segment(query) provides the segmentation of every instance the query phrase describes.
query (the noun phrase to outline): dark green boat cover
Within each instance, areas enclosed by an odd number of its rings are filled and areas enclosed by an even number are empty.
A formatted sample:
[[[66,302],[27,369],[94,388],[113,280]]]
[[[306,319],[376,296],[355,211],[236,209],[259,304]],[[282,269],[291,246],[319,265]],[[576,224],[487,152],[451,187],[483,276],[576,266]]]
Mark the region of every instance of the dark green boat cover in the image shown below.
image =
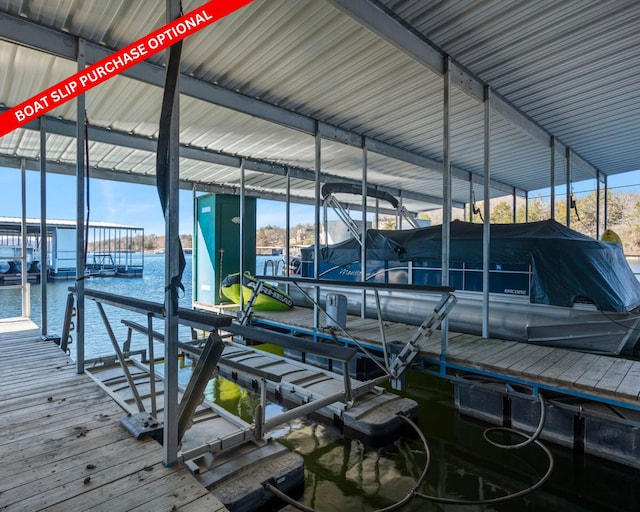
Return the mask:
[[[530,289],[530,302],[571,307],[576,300],[590,300],[601,310],[615,312],[629,311],[640,306],[640,284],[628,264],[621,248],[616,244],[599,241],[575,231],[553,220],[530,223],[512,224],[491,224],[490,265],[530,264],[533,274]],[[436,226],[407,230],[367,230],[367,259],[407,262],[439,262],[441,258],[441,244],[442,226]],[[450,262],[482,265],[482,248],[483,224],[453,221],[451,225]],[[320,261],[337,265],[346,265],[360,260],[360,245],[354,238],[337,244],[320,248]],[[313,248],[305,248],[302,254],[302,260],[313,260]]]

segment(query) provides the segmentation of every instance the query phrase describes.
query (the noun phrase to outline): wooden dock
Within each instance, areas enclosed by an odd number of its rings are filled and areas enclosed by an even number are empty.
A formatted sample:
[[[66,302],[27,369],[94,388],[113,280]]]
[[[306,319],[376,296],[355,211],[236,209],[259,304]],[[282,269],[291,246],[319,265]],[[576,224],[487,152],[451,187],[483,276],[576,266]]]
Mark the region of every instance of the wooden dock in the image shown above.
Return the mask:
[[[450,332],[446,360],[447,365],[461,369],[466,369],[490,376],[503,377],[595,400],[640,409],[640,361],[573,351],[569,350],[494,339],[483,339],[479,336]],[[289,326],[296,332],[313,334],[313,310],[297,307],[287,312],[254,312],[254,321],[262,325]],[[380,348],[382,344],[378,320],[348,316],[347,330],[352,337],[370,348]],[[416,330],[416,326],[384,321],[386,341],[396,340],[406,342]],[[440,360],[440,331],[421,346],[419,357],[425,362],[438,364]],[[322,313],[319,326],[326,326],[326,319]],[[347,339],[344,335],[338,334],[338,338]]]
[[[162,465],[162,447],[152,439],[136,440],[119,424],[124,412],[88,376],[76,374],[74,363],[52,341],[40,341],[38,327],[28,319],[0,319],[0,354],[2,361],[0,372],[1,399],[0,404],[0,459],[0,509],[4,511],[139,511],[222,511],[227,509],[182,466],[167,468]]]

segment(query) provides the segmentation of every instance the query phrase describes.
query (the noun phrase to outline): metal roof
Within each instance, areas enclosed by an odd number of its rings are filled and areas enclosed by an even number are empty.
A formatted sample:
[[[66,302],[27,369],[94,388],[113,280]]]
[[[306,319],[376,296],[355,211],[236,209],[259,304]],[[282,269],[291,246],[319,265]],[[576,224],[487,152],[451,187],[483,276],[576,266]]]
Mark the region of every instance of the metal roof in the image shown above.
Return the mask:
[[[367,181],[401,197],[411,211],[437,207],[442,201],[444,68],[451,56],[451,128],[452,198],[456,206],[468,202],[472,185],[478,199],[483,199],[484,99],[485,85],[491,89],[491,197],[546,188],[551,184],[551,140],[555,145],[555,185],[566,183],[566,153],[570,154],[572,182],[640,169],[640,87],[636,78],[640,69],[640,40],[635,34],[640,17],[640,4],[634,0],[513,0],[257,0],[187,39],[183,50],[181,88],[181,178],[183,186],[206,190],[235,191],[240,185],[240,160],[244,159],[248,192],[268,198],[284,198],[289,174],[292,197],[310,202],[314,199],[315,131],[322,133],[322,181],[362,181],[362,146],[367,148]],[[89,65],[164,24],[164,0],[1,0],[0,7],[0,101],[6,108],[17,104],[74,73],[80,39]],[[164,57],[160,54],[88,92],[86,100],[92,176],[153,183]],[[46,116],[48,171],[74,173],[76,102],[67,102]],[[17,166],[24,157],[28,167],[39,169],[39,122],[35,122],[0,139],[0,165]],[[203,4],[203,0],[185,0],[185,13]]]

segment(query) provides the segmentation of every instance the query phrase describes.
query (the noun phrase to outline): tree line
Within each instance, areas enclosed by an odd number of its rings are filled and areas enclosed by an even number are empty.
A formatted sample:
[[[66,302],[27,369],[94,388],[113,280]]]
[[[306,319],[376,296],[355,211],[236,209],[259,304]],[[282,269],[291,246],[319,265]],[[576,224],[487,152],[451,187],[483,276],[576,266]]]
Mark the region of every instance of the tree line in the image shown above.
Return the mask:
[[[626,255],[640,255],[640,194],[631,192],[621,193],[609,192],[607,196],[607,227],[615,231],[621,237]],[[596,237],[597,201],[596,191],[577,198],[570,209],[570,228],[592,237]],[[260,247],[284,247],[286,243],[286,229],[279,226],[268,225],[259,228],[256,233],[256,245]],[[165,241],[164,236],[149,234],[143,238],[139,235],[130,239],[126,248],[124,239],[120,241],[120,250],[128,249],[138,252],[144,247],[144,251],[160,251],[164,249]],[[490,223],[510,223],[514,221],[512,199],[497,198],[490,202]],[[314,243],[314,227],[312,223],[301,223],[290,228],[288,236],[290,245],[310,245]],[[551,206],[549,201],[539,197],[533,197],[528,200],[528,222],[551,219]],[[566,226],[566,198],[555,200],[555,219]],[[379,216],[378,229],[395,229],[395,216]],[[434,224],[440,224],[442,216],[441,210],[420,214],[419,218],[429,220]],[[515,222],[525,222],[527,212],[524,201],[520,200],[515,212]],[[476,213],[472,216],[473,222],[481,222],[485,206],[479,201],[475,206]],[[469,221],[469,205],[463,210],[457,208],[452,217]],[[600,235],[604,230],[604,192],[601,192],[600,207]],[[187,234],[180,235],[183,247],[192,248],[192,236]],[[94,250],[90,243],[89,250]]]
[[[625,254],[630,255],[640,255],[640,194],[628,192],[624,193],[618,193],[608,192],[607,197],[607,228],[611,229],[619,235],[623,243]],[[570,212],[569,225],[574,230],[595,238],[597,233],[596,227],[597,221],[597,192],[575,198],[570,203]],[[516,208],[515,215],[515,222],[522,223],[526,218],[530,222],[551,219],[551,205],[549,201],[539,197],[533,197],[528,200],[528,214],[524,201],[520,201]],[[490,223],[514,223],[513,204],[511,199],[498,198],[490,201]],[[555,200],[554,219],[563,225],[567,225],[567,202],[564,198]],[[604,231],[604,192],[601,192],[600,203],[599,231],[600,237]],[[484,210],[484,202],[477,202],[472,222],[483,222],[482,217]],[[441,212],[431,212],[421,217],[438,224],[441,220]],[[464,220],[469,220],[469,206],[464,211],[460,209],[454,217]]]

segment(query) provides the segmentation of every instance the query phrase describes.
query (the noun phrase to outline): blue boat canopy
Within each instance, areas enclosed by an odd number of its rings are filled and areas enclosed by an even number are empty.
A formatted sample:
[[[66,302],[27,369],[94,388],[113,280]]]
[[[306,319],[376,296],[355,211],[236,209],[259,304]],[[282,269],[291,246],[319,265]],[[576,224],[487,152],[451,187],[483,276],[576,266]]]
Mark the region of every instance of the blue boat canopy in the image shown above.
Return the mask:
[[[570,307],[577,301],[586,300],[593,302],[601,311],[624,312],[640,306],[640,284],[628,264],[621,248],[613,243],[599,241],[573,230],[553,220],[529,223],[511,224],[491,224],[490,265],[531,265],[530,302]],[[367,230],[367,261],[436,262],[441,261],[441,243],[442,227],[437,226],[407,230]],[[482,266],[483,225],[454,220],[451,224],[450,263],[461,263]],[[337,265],[348,265],[360,260],[360,246],[357,240],[351,239],[337,244],[320,248],[320,261]],[[302,260],[313,260],[313,248],[305,248],[302,254]]]

